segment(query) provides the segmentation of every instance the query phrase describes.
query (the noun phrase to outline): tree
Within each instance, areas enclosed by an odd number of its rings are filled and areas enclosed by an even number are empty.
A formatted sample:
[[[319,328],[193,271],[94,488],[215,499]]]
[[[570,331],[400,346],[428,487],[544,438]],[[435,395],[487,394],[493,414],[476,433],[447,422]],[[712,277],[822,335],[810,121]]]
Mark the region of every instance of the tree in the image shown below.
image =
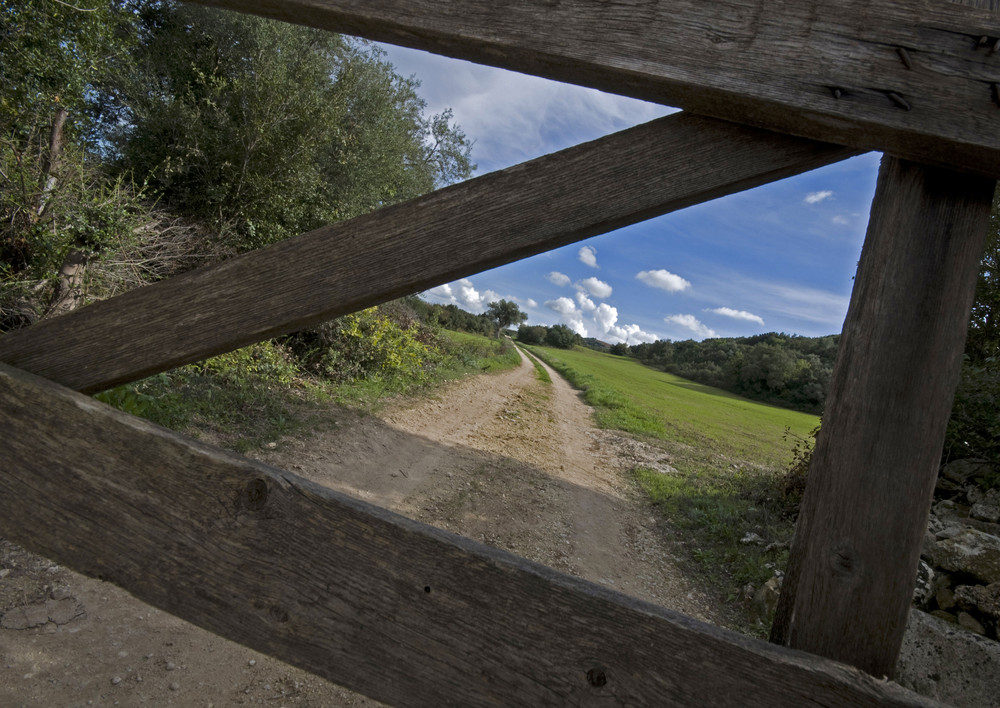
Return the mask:
[[[140,41],[120,68],[120,80],[105,86],[98,105],[103,135],[119,170],[142,175],[169,208],[210,221],[238,251],[253,248],[424,193],[442,184],[471,175],[470,144],[460,129],[450,124],[450,112],[426,119],[416,80],[399,77],[376,46],[321,31],[210,8],[136,0],[130,4],[139,23]]]
[[[581,340],[581,336],[562,323],[549,327],[546,337],[545,343],[550,346],[559,348],[570,349]]]
[[[502,299],[501,300],[489,303],[485,315],[492,320],[495,327],[496,336],[499,337],[502,331],[506,330],[513,325],[518,325],[527,320],[528,314],[521,312],[517,304],[513,302]]]
[[[81,301],[83,278],[89,263],[111,244],[129,234],[144,210],[127,179],[108,179],[97,164],[89,100],[107,78],[117,58],[127,53],[132,41],[131,16],[114,3],[89,0],[73,4],[51,0],[0,0],[0,271],[0,331],[27,324],[46,312],[70,310]]]

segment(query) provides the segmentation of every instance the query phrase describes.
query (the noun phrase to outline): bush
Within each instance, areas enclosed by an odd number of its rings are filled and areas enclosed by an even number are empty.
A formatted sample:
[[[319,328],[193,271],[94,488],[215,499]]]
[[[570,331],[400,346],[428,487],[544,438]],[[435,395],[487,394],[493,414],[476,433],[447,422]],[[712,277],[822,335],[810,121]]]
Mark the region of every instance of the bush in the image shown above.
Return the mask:
[[[559,324],[549,327],[544,340],[546,344],[553,347],[567,349],[572,348],[580,340],[579,336],[565,325]]]
[[[547,328],[543,326],[529,326],[525,324],[521,324],[517,332],[517,340],[525,344],[535,345],[544,343],[547,332]]]
[[[385,380],[404,378],[414,381],[421,381],[426,377],[428,365],[433,364],[434,354],[424,341],[430,335],[415,321],[409,321],[409,326],[401,325],[376,308],[371,308],[330,321],[312,330],[291,335],[289,342],[305,369],[336,382],[348,382],[366,378]]]

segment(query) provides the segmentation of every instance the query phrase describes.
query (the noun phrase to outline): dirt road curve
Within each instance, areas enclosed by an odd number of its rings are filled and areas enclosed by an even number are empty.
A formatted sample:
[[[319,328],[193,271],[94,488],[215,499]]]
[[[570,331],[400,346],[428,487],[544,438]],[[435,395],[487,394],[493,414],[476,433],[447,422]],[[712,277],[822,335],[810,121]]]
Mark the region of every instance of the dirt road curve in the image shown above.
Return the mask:
[[[261,459],[363,499],[627,593],[712,622],[710,602],[684,581],[674,564],[668,538],[626,476],[626,467],[638,456],[656,465],[658,453],[617,435],[593,429],[589,411],[572,388],[551,371],[552,384],[540,382],[527,359],[515,371],[464,379],[432,398],[389,409],[379,417],[336,412],[337,424],[330,430],[301,439],[282,441],[276,449],[260,453]],[[175,705],[367,706],[376,704],[315,677],[200,630],[137,601],[115,587],[71,573],[5,543],[0,546],[0,600],[0,706]]]

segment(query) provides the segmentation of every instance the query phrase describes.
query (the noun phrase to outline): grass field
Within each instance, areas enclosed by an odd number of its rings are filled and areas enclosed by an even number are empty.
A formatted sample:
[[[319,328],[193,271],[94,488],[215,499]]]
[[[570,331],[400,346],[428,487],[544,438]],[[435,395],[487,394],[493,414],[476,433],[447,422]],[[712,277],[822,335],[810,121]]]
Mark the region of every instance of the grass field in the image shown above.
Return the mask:
[[[794,441],[806,437],[819,423],[819,417],[747,400],[721,390],[698,384],[645,366],[633,360],[578,347],[573,351],[531,346],[531,350],[583,392],[600,427],[630,432],[662,448],[676,472],[667,474],[638,466],[631,473],[674,528],[682,533],[694,567],[709,584],[738,606],[747,585],[758,587],[787,562],[787,545],[793,530],[794,501],[784,495],[785,472],[791,460]],[[753,627],[747,614],[743,628],[760,633],[763,624]],[[754,533],[759,541],[743,542]]]

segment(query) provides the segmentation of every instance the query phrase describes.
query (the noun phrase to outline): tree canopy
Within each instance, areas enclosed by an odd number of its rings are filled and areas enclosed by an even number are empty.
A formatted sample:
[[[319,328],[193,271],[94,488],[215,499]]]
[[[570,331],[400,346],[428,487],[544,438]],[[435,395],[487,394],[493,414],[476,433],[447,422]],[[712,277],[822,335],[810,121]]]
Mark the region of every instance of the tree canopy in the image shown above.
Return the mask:
[[[517,304],[513,302],[502,299],[501,300],[489,303],[485,313],[492,321],[496,328],[496,336],[499,337],[502,332],[513,325],[519,325],[527,320],[528,314],[521,312]]]
[[[0,0],[0,331],[24,324],[49,311],[61,288],[84,289],[87,265],[122,247],[130,238],[174,238],[177,229],[154,226],[178,217],[196,225],[207,238],[201,249],[229,253],[247,250],[421,194],[472,174],[471,145],[448,111],[429,117],[416,79],[399,76],[376,45],[320,31],[224,11],[163,0]]]

